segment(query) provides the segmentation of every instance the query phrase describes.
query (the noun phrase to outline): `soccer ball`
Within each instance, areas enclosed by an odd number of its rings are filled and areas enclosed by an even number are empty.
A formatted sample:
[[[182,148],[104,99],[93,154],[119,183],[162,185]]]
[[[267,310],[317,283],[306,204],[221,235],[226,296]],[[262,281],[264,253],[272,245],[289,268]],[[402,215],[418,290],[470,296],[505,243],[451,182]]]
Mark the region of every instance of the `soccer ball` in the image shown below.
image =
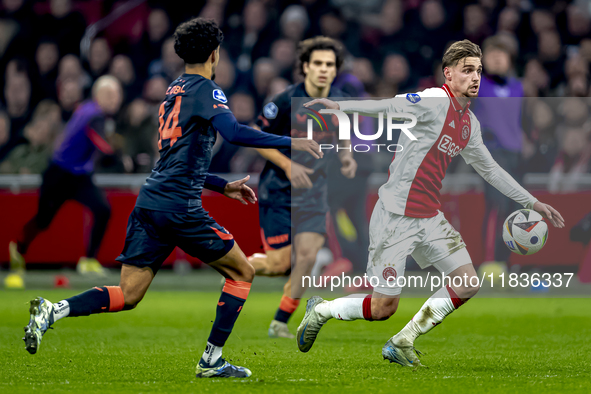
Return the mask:
[[[526,209],[521,209],[510,214],[504,223],[503,228],[503,239],[508,248],[513,252],[520,255],[530,255],[540,251],[547,241],[548,235],[548,227],[542,216],[535,211]]]

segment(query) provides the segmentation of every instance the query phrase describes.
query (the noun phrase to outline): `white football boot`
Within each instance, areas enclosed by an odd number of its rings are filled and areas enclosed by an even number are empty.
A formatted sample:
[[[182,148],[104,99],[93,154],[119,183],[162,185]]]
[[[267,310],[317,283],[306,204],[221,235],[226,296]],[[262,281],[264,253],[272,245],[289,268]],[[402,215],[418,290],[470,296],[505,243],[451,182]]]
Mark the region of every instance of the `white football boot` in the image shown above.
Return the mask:
[[[273,320],[270,325],[268,330],[268,334],[270,338],[285,338],[292,339],[296,337],[290,332],[288,327],[286,323],[275,320]]]

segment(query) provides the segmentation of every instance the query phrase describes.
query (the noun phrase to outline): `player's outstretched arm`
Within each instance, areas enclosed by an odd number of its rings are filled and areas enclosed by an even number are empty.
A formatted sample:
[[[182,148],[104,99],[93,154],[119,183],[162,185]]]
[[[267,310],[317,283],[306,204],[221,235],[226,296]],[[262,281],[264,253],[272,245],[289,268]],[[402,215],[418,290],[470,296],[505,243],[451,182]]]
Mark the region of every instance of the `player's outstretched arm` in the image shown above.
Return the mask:
[[[309,174],[313,174],[314,170],[292,161],[292,160],[276,149],[257,149],[257,151],[261,156],[270,161],[283,170],[290,181],[293,188],[312,188],[312,183],[309,177]]]
[[[463,151],[462,155],[470,160],[473,167],[485,180],[502,193],[528,209],[533,209],[549,220],[551,224],[558,228],[564,228],[564,220],[560,214],[552,207],[539,201],[528,192],[509,174],[494,160],[486,147],[480,142],[476,147]]]
[[[316,158],[320,158],[324,155],[320,150],[319,144],[312,140],[302,139],[293,139],[289,137],[279,136],[254,129],[251,127],[239,124],[231,113],[222,113],[211,118],[211,124],[222,136],[225,140],[235,145],[258,148],[291,148],[296,150],[305,151],[309,153]]]
[[[338,101],[336,102],[326,98],[321,98],[317,99],[314,99],[302,105],[307,108],[317,104],[324,105],[327,109],[340,110],[346,113],[351,113],[355,112],[360,114],[360,115],[372,117],[377,117],[381,112],[383,117],[388,112],[400,112],[392,104],[394,99],[370,100],[356,100]]]

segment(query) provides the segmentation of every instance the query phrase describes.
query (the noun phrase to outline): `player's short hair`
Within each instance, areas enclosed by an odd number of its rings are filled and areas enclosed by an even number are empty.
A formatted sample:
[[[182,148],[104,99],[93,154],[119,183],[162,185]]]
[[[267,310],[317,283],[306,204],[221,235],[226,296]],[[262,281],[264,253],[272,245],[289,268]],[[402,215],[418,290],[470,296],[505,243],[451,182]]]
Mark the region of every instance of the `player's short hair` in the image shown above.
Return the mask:
[[[467,57],[477,57],[482,60],[482,53],[481,48],[477,45],[466,39],[461,41],[457,41],[451,44],[445,52],[442,59],[442,71],[447,67],[452,67],[458,64],[459,61]]]
[[[198,64],[206,62],[213,51],[223,42],[224,36],[216,21],[197,17],[179,25],[175,31],[173,36],[175,42],[174,47],[176,54],[188,64]]]
[[[313,51],[318,50],[331,50],[335,53],[337,72],[342,65],[344,58],[343,47],[339,42],[331,38],[323,36],[317,36],[300,42],[298,45],[297,54],[297,68],[302,75],[305,75],[303,69],[303,64],[310,61],[310,58]]]

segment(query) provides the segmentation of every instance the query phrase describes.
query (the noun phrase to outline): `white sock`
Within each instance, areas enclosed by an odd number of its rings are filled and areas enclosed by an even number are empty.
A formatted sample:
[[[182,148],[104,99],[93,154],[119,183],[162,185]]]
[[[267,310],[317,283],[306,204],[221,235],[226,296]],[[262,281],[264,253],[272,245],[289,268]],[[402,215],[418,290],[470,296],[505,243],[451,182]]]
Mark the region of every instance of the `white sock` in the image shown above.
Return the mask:
[[[425,302],[421,308],[408,324],[401,330],[401,333],[413,342],[419,336],[425,334],[443,321],[446,316],[450,314],[456,309],[453,303],[449,292],[447,288],[443,287],[435,293]]]
[[[206,348],[202,356],[202,358],[205,362],[207,365],[212,366],[220,359],[222,355],[222,351],[223,347],[216,346],[212,344],[209,342],[207,342]]]
[[[315,309],[321,316],[327,320],[331,318],[337,318],[335,319],[350,321],[360,319],[364,319],[363,308],[363,304],[366,294],[355,294],[330,301],[325,301],[317,305]]]
[[[58,320],[60,319],[68,316],[70,312],[70,307],[68,301],[64,300],[60,301],[60,302],[53,304],[53,317],[54,323]]]

